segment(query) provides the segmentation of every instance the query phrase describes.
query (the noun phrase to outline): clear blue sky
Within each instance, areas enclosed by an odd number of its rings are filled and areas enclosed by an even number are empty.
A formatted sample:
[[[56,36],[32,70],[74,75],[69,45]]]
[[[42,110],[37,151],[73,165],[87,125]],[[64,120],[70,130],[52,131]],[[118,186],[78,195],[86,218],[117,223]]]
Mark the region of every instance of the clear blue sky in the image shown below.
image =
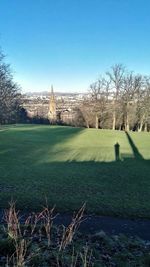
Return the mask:
[[[0,45],[2,49],[7,56],[7,61],[10,62],[15,72],[15,80],[19,82],[25,91],[31,91],[48,90],[53,83],[55,91],[86,91],[90,83],[98,78],[99,74],[105,72],[113,63],[122,63],[132,70],[150,75],[150,0],[47,0],[0,0]]]

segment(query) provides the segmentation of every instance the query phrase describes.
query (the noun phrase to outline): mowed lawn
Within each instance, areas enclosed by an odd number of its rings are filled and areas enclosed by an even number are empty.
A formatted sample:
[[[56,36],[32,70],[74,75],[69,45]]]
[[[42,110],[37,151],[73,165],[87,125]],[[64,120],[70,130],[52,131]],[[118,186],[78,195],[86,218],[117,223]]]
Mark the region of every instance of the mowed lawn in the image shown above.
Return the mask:
[[[118,131],[89,129],[57,126],[29,125],[22,125],[14,126],[0,127],[0,208],[4,208],[8,206],[8,202],[12,198],[17,201],[18,208],[25,210],[36,210],[41,208],[45,203],[45,197],[50,206],[56,205],[56,210],[63,212],[71,212],[77,209],[85,202],[87,203],[87,212],[99,214],[136,217],[150,217],[150,133],[137,133],[133,132],[128,135],[124,132]],[[114,145],[118,142],[120,146],[120,160],[116,161]]]

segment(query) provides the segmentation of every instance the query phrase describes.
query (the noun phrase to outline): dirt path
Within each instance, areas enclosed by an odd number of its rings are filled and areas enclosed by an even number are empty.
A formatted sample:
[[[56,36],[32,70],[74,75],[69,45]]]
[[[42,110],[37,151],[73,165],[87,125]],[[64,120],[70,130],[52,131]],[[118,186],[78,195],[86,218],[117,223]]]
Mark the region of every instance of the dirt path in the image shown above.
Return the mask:
[[[86,216],[84,221],[80,226],[80,231],[89,234],[93,234],[98,232],[102,230],[108,234],[111,235],[124,234],[130,236],[137,236],[145,240],[150,240],[150,220],[142,219],[136,219],[136,220],[117,218],[113,217],[101,216]],[[71,216],[69,215],[58,215],[55,220],[55,223],[59,225],[60,224],[68,225],[71,220]]]
[[[113,235],[124,234],[132,237],[137,236],[145,240],[149,240],[150,242],[150,220],[146,219],[127,219],[115,217],[89,215],[84,217],[84,220],[81,224],[79,230],[84,233],[87,234],[94,234],[101,231],[102,230],[109,235]],[[55,225],[60,225],[62,224],[66,226],[71,222],[72,216],[68,214],[58,214],[54,220]],[[2,211],[0,211],[0,223],[4,222],[4,215]],[[22,215],[22,218],[27,217],[27,213]]]

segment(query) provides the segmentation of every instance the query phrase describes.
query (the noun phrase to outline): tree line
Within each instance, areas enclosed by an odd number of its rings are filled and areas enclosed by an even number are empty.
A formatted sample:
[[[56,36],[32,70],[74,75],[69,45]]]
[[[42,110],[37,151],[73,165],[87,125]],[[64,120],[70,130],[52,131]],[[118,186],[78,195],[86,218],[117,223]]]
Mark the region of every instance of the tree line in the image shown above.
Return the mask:
[[[88,95],[76,111],[76,116],[73,122],[73,125],[97,128],[104,129],[123,130],[127,131],[131,130],[136,131],[150,131],[150,76],[138,74],[128,70],[121,64],[116,64],[107,72],[96,81],[90,85],[89,93]],[[14,82],[11,70],[9,64],[6,64],[4,60],[5,58],[2,52],[0,52],[0,124],[26,122],[35,122],[28,118],[27,117],[27,111],[23,108],[20,87]]]
[[[90,85],[89,94],[88,98],[85,99],[80,107],[80,116],[82,116],[84,120],[84,124],[87,128],[91,127],[103,129],[114,129],[129,131],[129,130],[138,131],[150,131],[150,76],[143,75],[139,74],[129,71],[121,64],[117,64],[111,67],[110,71],[106,72],[104,76],[102,76],[95,82]]]
[[[0,124],[23,122],[26,120],[27,115],[25,110],[22,106],[20,88],[17,83],[16,84],[13,80],[13,76],[11,70],[10,65],[5,63],[5,57],[1,51],[0,54]]]

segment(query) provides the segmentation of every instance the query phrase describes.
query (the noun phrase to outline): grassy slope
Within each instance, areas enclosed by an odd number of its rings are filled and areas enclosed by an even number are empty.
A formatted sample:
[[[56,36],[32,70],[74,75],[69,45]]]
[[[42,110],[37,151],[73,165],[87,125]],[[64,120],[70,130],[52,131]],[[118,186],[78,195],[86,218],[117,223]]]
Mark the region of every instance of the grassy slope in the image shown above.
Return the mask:
[[[95,212],[99,214],[106,214],[126,216],[137,216],[150,217],[150,133],[130,133],[131,140],[130,141],[124,132],[66,127],[32,126],[5,127],[0,132],[0,207],[6,207],[8,201],[12,197],[17,200],[19,208],[39,208],[45,201],[46,196],[51,205],[55,204],[59,210],[66,211],[71,211],[79,207],[83,202],[87,201],[87,208],[88,212]],[[122,161],[115,161],[114,146],[115,142],[119,142]]]

